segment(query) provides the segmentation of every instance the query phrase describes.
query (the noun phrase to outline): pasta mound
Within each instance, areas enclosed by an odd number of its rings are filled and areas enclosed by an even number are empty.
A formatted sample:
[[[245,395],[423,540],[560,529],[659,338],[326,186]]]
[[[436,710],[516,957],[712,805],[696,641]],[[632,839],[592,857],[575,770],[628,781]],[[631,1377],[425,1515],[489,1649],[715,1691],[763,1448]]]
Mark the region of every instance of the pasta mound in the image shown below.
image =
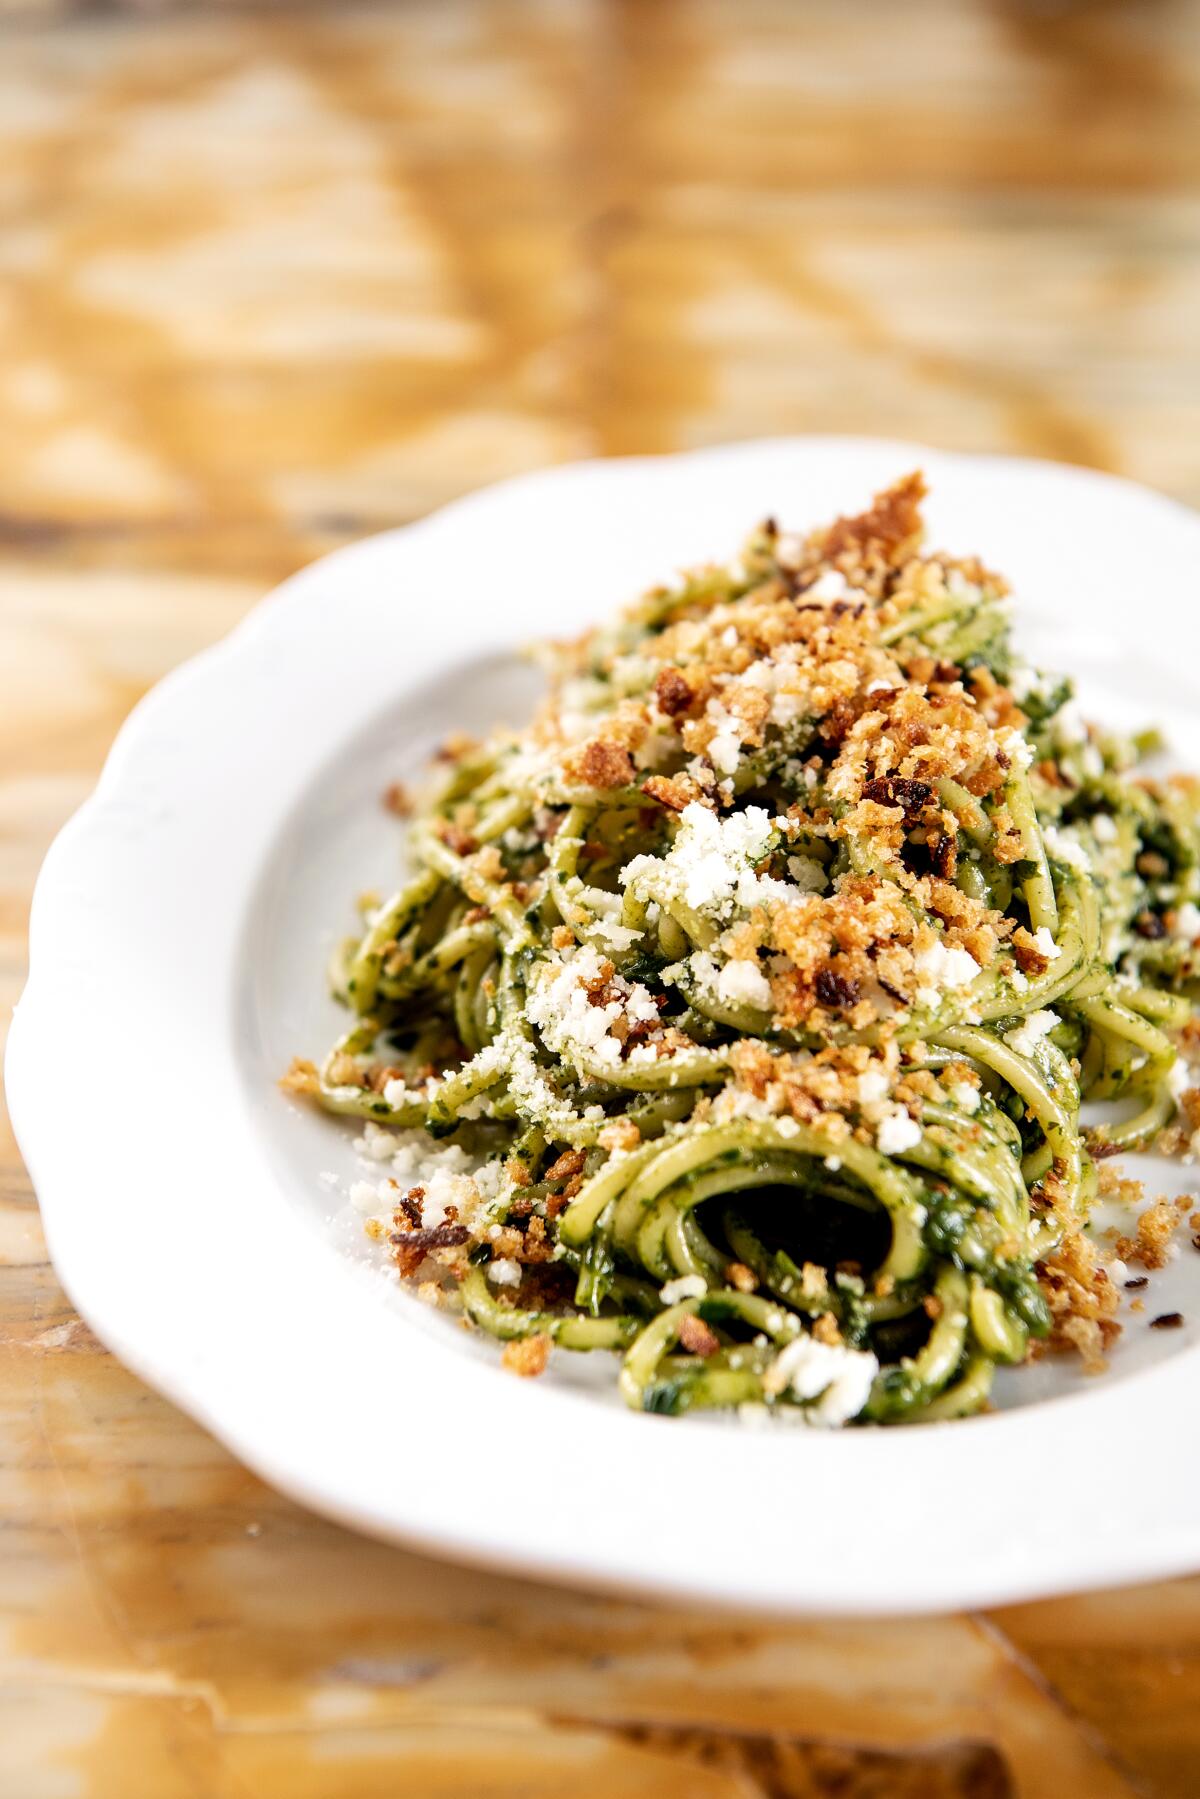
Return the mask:
[[[1103,1157],[1167,1134],[1173,1148],[1192,1146],[1200,1109],[1180,1055],[1198,1040],[1189,999],[1200,927],[1198,783],[1138,772],[1156,740],[1106,734],[1080,717],[1068,682],[1025,665],[1010,643],[1005,582],[978,562],[923,549],[921,475],[910,474],[859,514],[802,537],[766,521],[728,567],[703,567],[648,593],[609,624],[552,651],[550,691],[527,730],[444,746],[439,790],[422,805],[393,785],[386,803],[405,823],[413,875],[392,899],[366,901],[362,926],[334,958],[333,987],[355,1020],[321,1066],[296,1062],[285,1084],[365,1126],[359,1147],[375,1175],[350,1193],[419,1294],[506,1342],[505,1366],[525,1377],[542,1372],[552,1347],[618,1350],[621,1394],[642,1411],[735,1410],[744,1418],[832,1425],[956,1417],[985,1406],[996,1366],[1068,1346],[1097,1369],[1118,1329],[1120,1271],[1085,1233]],[[1124,1115],[1089,1134],[1079,1121],[1083,1100],[1125,1100]]]

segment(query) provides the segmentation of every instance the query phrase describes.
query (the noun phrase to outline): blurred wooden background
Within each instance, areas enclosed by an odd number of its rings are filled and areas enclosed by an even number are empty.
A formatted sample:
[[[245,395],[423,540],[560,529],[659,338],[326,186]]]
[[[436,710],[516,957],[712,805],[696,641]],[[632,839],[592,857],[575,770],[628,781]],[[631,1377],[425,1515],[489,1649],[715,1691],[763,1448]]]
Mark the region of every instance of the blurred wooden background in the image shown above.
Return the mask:
[[[865,431],[1091,462],[1200,502],[1200,6],[1189,0],[643,0],[417,0],[385,7],[239,8],[0,1],[0,991],[5,1017],[23,979],[28,894],[52,831],[88,791],[120,718],[158,674],[225,631],[275,579],[335,542],[410,518],[468,487],[547,461],[793,431]],[[33,1198],[6,1124],[0,1126],[0,1793],[19,1799],[393,1799],[602,1799],[1003,1799],[1200,1793],[1200,1582],[922,1623],[792,1627],[644,1609],[460,1571],[358,1541],[267,1492],[196,1428],[114,1363],[72,1313],[47,1265]],[[946,1496],[969,1529],[970,1494]]]

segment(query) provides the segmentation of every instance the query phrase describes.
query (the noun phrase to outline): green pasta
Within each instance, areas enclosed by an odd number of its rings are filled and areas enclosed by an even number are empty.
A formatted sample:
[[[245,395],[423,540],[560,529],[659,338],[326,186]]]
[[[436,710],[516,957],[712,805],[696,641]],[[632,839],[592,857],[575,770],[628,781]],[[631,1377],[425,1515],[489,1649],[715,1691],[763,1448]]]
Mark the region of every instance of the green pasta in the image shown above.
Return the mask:
[[[605,628],[558,652],[551,694],[527,731],[446,747],[444,780],[408,829],[412,877],[334,956],[331,985],[354,1019],[320,1068],[297,1062],[286,1084],[366,1126],[362,1149],[390,1175],[366,1200],[404,1275],[498,1340],[517,1372],[540,1372],[550,1347],[617,1352],[619,1392],[633,1408],[665,1414],[707,1409],[825,1424],[949,1419],[984,1407],[996,1365],[1021,1363],[1040,1345],[1104,1338],[1115,1304],[1101,1254],[1081,1245],[1102,1155],[1155,1141],[1182,1097],[1200,914],[1198,784],[1136,772],[1157,741],[1106,734],[1080,720],[1069,683],[1024,666],[1011,646],[1003,581],[977,563],[922,550],[921,477],[912,475],[852,517],[800,539],[766,522],[728,568],[705,568],[650,593]],[[1123,1101],[1105,1127],[1082,1128],[1083,1100]],[[1091,1292],[1085,1317],[1070,1305],[1081,1284]]]

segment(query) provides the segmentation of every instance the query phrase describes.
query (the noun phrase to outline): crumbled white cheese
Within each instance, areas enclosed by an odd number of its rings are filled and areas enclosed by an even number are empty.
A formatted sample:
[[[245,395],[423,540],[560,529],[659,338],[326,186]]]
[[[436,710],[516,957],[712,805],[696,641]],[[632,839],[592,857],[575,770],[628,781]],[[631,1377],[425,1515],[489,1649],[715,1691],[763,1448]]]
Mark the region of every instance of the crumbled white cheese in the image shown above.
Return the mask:
[[[769,722],[781,728],[792,724],[811,704],[811,696],[797,669],[795,646],[785,644],[778,647],[770,657],[764,657],[752,663],[741,676],[737,684],[741,688],[751,688],[771,696]],[[717,720],[710,704],[707,715]]]
[[[607,991],[616,994],[601,1004],[593,1002],[592,993],[600,983],[603,959],[591,944],[571,948],[544,963],[527,997],[527,1015],[538,1028],[547,1047],[575,1065],[591,1060],[614,1065],[622,1059],[622,1042],[612,1034],[612,1026],[624,1012],[631,1021],[657,1022],[658,1012],[648,991],[641,983],[627,983],[620,975],[612,978]]]
[[[1020,770],[1026,770],[1031,766],[1033,759],[1033,750],[1020,732],[1014,728],[1008,727],[996,731],[997,743],[1011,765]]]
[[[808,696],[799,690],[780,688],[773,697],[768,721],[782,729],[791,724],[804,713],[808,704]]]
[[[1039,1042],[1055,1029],[1060,1022],[1058,1015],[1052,1010],[1038,1010],[1027,1016],[1021,1024],[1005,1034],[1005,1042],[1023,1056],[1031,1056]]]
[[[1105,1271],[1110,1281],[1117,1285],[1122,1285],[1128,1277],[1129,1272],[1127,1264],[1121,1259],[1114,1256],[1105,1266]]]
[[[708,702],[706,716],[715,725],[716,730],[707,747],[706,754],[714,769],[725,775],[732,775],[737,769],[741,754],[741,728],[737,719],[733,717],[719,700],[713,699]]]
[[[1118,833],[1116,823],[1110,814],[1100,813],[1094,816],[1091,821],[1091,828],[1097,841],[1104,844],[1109,844],[1117,841]]]
[[[664,1305],[672,1306],[686,1300],[703,1297],[707,1291],[707,1283],[701,1274],[692,1274],[677,1277],[663,1285],[660,1291],[660,1296]]]
[[[1090,743],[1085,743],[1080,752],[1080,767],[1083,774],[1090,779],[1098,779],[1104,774],[1104,766],[1102,757],[1097,747]]]
[[[914,964],[918,974],[924,977],[927,985],[942,989],[955,990],[969,985],[981,972],[980,965],[967,950],[954,946],[948,947],[940,938],[915,954]]]
[[[504,1178],[500,1162],[476,1164],[458,1144],[433,1148],[423,1130],[386,1131],[367,1121],[363,1137],[356,1140],[355,1149],[368,1162],[391,1161],[391,1177],[376,1184],[368,1179],[352,1182],[346,1195],[356,1210],[372,1216],[391,1212],[399,1193],[418,1183],[423,1189],[422,1212],[424,1226],[432,1227],[443,1222],[451,1205],[461,1220],[476,1215],[485,1201],[497,1197]]]
[[[728,961],[721,969],[717,984],[718,993],[721,999],[732,1005],[745,1004],[764,1010],[770,1009],[771,991],[769,983],[756,962],[746,959]]]
[[[570,1106],[552,1087],[538,1063],[530,1043],[520,1031],[514,1028],[506,1028],[493,1046],[503,1060],[509,1089],[519,1112],[532,1118],[550,1137],[566,1135],[578,1117]],[[597,1104],[584,1108],[582,1115],[587,1120],[605,1121],[603,1109]]]
[[[1061,955],[1061,949],[1055,942],[1047,926],[1042,926],[1033,934],[1035,945],[1038,951],[1046,960],[1051,961],[1058,959]]]
[[[415,1177],[427,1160],[431,1166],[445,1167],[454,1165],[449,1159],[450,1149],[459,1148],[459,1155],[466,1159],[458,1145],[448,1145],[444,1150],[436,1151],[429,1148],[428,1141],[422,1132],[422,1149],[412,1139],[415,1133],[392,1137],[394,1153],[392,1159],[392,1169],[397,1178]]]
[[[665,724],[649,731],[633,751],[635,766],[640,770],[651,770],[660,768],[675,757],[678,751],[679,741],[674,721],[670,720]]]
[[[516,1287],[520,1285],[522,1277],[521,1266],[514,1258],[498,1258],[489,1262],[486,1269],[487,1279],[495,1285],[510,1287]]]
[[[460,1219],[467,1217],[478,1208],[480,1200],[479,1190],[473,1177],[432,1163],[421,1175],[425,1193],[422,1202],[422,1223],[427,1228],[435,1228],[445,1222],[449,1209],[453,1206]]]
[[[1053,826],[1046,826],[1043,832],[1044,842],[1048,851],[1060,861],[1083,872],[1089,872],[1091,868],[1090,858],[1078,840],[1063,829]]]
[[[903,1108],[898,1108],[880,1122],[876,1132],[876,1145],[881,1154],[898,1155],[916,1146],[921,1140],[921,1129]]]
[[[763,1391],[774,1398],[788,1391],[797,1399],[807,1403],[804,1417],[812,1424],[828,1427],[842,1426],[860,1413],[869,1397],[873,1381],[880,1368],[873,1353],[822,1343],[808,1333],[802,1333],[780,1351],[763,1374]]]
[[[801,855],[792,855],[787,858],[787,866],[790,877],[801,892],[824,892],[827,882],[824,865],[813,858]]]
[[[823,572],[817,580],[805,590],[805,599],[827,600],[831,601],[843,598],[851,591],[845,576],[839,571],[830,569]]]
[[[772,1109],[766,1098],[760,1099],[746,1089],[727,1084],[720,1089],[713,1101],[712,1119],[714,1123],[726,1123],[738,1118],[751,1117],[759,1119],[773,1119]]]
[[[784,883],[765,881],[755,875],[752,866],[765,857],[776,835],[770,815],[762,807],[750,807],[722,818],[707,807],[693,801],[682,811],[677,835],[666,857],[637,856],[622,870],[621,881],[651,897],[661,895],[678,896],[695,909],[726,916],[732,915],[734,900],[747,909],[765,898],[791,895]]]
[[[1200,936],[1200,909],[1193,902],[1187,901],[1176,911],[1171,933],[1173,938],[1190,943]]]
[[[1177,1103],[1181,1098],[1183,1093],[1192,1085],[1191,1070],[1182,1057],[1177,1057],[1168,1071],[1166,1079],[1167,1088]]]
[[[1010,983],[1016,992],[1027,992],[1029,985],[1028,978],[1020,969],[1013,965],[1007,971]]]
[[[382,1096],[386,1104],[395,1108],[402,1107],[411,1101],[415,1096],[402,1078],[395,1078],[388,1081],[382,1089]]]
[[[889,1089],[889,1079],[885,1070],[880,1068],[869,1068],[858,1076],[857,1083],[859,1104],[865,1106],[876,1104],[886,1099]]]
[[[624,1009],[629,1019],[636,1023],[657,1023],[659,1016],[659,1009],[648,989],[642,983],[635,983],[630,985],[624,1000]]]
[[[642,937],[642,932],[607,919],[597,918],[589,927],[591,935],[598,939],[607,947],[615,950],[620,953],[629,949]]]
[[[966,1081],[951,1084],[947,1090],[950,1098],[960,1109],[970,1114],[977,1112],[981,1103],[981,1091]]]

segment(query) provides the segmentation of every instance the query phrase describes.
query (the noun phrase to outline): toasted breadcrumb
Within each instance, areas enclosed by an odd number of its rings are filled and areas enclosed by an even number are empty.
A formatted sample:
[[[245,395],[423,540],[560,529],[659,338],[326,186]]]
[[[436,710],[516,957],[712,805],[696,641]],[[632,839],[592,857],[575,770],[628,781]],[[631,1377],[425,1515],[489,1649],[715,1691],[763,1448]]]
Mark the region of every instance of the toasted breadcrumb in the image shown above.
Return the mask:
[[[501,1358],[502,1364],[506,1369],[522,1378],[531,1378],[541,1375],[547,1368],[552,1339],[546,1334],[537,1334],[530,1337],[513,1340],[505,1344]]]
[[[387,811],[400,818],[409,818],[413,811],[413,802],[410,794],[404,783],[395,780],[386,788],[382,797],[382,803]]]
[[[316,1067],[311,1061],[295,1057],[287,1070],[278,1083],[283,1090],[307,1096],[311,1096],[320,1089],[320,1080]]]
[[[678,1335],[680,1344],[689,1352],[705,1358],[717,1352],[720,1346],[719,1339],[706,1322],[694,1315],[687,1313],[680,1322]]]
[[[641,1133],[636,1121],[628,1118],[622,1118],[613,1120],[601,1128],[597,1140],[600,1146],[610,1151],[630,1151],[636,1148],[641,1140]]]
[[[1161,1269],[1172,1258],[1174,1233],[1185,1220],[1185,1215],[1169,1199],[1160,1196],[1138,1219],[1134,1236],[1122,1235],[1116,1239],[1116,1254],[1125,1261],[1138,1264],[1152,1270]],[[1188,1198],[1186,1205],[1194,1203]]]
[[[805,1261],[801,1270],[801,1294],[806,1299],[811,1300],[823,1298],[828,1292],[828,1281],[826,1270],[820,1265]]]
[[[568,1181],[582,1172],[587,1159],[585,1150],[574,1148],[563,1151],[559,1156],[545,1171],[542,1178],[548,1184],[563,1181]]]
[[[616,788],[632,782],[635,772],[634,763],[627,749],[604,739],[595,739],[588,743],[582,751],[569,758],[565,766],[568,777],[582,785],[602,789]]]
[[[1140,1203],[1144,1195],[1144,1184],[1139,1180],[1125,1176],[1120,1166],[1106,1161],[1098,1170],[1098,1192],[1101,1197],[1115,1199],[1125,1204],[1134,1205]]]
[[[1052,1254],[1038,1265],[1038,1275],[1053,1318],[1051,1334],[1042,1344],[1035,1344],[1031,1352],[1034,1357],[1045,1351],[1073,1351],[1081,1357],[1085,1373],[1102,1373],[1107,1366],[1106,1352],[1122,1330],[1115,1316],[1121,1302],[1119,1289],[1111,1278],[1096,1245],[1076,1225]]]
[[[641,791],[650,798],[672,811],[681,813],[693,802],[707,803],[704,793],[692,779],[685,775],[670,777],[656,775],[648,778],[641,784]]]

